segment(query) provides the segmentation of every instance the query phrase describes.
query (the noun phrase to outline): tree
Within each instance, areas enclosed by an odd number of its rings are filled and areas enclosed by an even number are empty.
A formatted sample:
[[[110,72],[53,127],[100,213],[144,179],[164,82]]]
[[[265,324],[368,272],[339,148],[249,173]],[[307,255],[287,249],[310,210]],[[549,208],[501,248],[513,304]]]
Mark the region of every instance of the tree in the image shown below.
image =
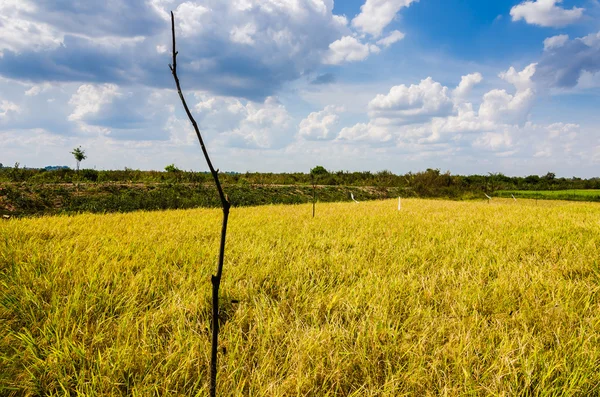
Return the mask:
[[[311,176],[315,177],[316,178],[322,177],[328,175],[329,175],[329,173],[324,167],[319,165],[310,170]]]
[[[177,173],[182,172],[181,169],[177,168],[174,164],[170,164],[165,167],[165,171],[169,172],[170,173]]]
[[[556,176],[555,173],[549,172],[547,174],[542,177],[544,179],[548,181],[551,181],[555,180]]]
[[[80,167],[80,162],[86,159],[88,157],[85,155],[85,151],[79,146],[72,151],[71,154],[73,154],[76,160],[76,168],[78,172]]]

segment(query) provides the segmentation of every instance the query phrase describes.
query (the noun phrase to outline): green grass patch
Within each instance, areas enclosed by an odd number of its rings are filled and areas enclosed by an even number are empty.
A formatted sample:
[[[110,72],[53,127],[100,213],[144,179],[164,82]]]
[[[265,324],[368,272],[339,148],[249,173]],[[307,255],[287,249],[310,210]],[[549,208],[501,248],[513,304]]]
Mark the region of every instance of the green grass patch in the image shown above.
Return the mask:
[[[600,202],[600,190],[594,189],[583,189],[579,190],[558,190],[550,191],[552,190],[542,191],[543,190],[533,191],[526,190],[514,191],[509,190],[503,191],[497,191],[494,196],[509,198],[513,195],[517,198],[536,199],[557,200],[580,201]]]

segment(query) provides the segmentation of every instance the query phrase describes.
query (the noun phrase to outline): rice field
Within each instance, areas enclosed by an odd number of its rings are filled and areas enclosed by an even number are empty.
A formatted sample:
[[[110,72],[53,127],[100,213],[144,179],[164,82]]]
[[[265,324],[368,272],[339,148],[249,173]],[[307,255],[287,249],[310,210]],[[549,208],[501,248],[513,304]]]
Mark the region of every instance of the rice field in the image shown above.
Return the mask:
[[[492,203],[405,199],[399,212],[396,200],[356,203],[318,204],[314,220],[311,205],[267,206],[232,209],[223,277],[218,394],[225,396],[370,396],[547,395],[600,396],[600,205],[593,203],[493,199]],[[213,208],[120,214],[59,216],[0,221],[0,396],[65,396],[207,396],[210,349],[210,277],[216,265],[221,212]]]

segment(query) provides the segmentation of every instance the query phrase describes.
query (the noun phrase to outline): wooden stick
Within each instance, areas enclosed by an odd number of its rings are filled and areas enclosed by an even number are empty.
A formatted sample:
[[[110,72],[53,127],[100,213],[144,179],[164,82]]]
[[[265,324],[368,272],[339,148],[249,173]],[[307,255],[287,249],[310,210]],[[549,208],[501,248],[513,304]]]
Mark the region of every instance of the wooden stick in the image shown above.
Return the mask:
[[[219,289],[222,276],[228,218],[231,205],[227,197],[224,193],[219,179],[218,172],[213,166],[196,122],[189,109],[181,89],[180,82],[177,73],[177,64],[176,60],[178,53],[176,50],[175,28],[174,15],[171,11],[172,46],[173,62],[169,66],[176,84],[177,90],[185,111],[195,131],[207,164],[215,182],[222,205],[223,215],[217,274],[211,276],[212,290],[212,337],[211,352],[210,375],[210,397],[216,396],[217,361],[218,345],[219,321]]]

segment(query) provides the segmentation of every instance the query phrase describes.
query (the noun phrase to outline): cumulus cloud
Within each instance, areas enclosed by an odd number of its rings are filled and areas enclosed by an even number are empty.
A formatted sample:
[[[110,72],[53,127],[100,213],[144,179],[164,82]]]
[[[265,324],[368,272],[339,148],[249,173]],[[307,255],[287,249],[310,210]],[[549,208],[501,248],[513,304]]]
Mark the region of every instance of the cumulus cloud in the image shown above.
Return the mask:
[[[418,0],[366,0],[365,4],[361,6],[361,11],[352,21],[352,26],[375,37],[380,36],[384,28],[394,19],[396,15],[402,8],[410,6],[414,2],[418,2]]]
[[[388,47],[393,44],[405,38],[405,34],[397,30],[393,30],[395,31],[390,32],[387,36],[377,41],[376,44],[381,45],[385,47]]]
[[[453,92],[453,95],[458,98],[463,98],[467,97],[470,93],[473,87],[483,81],[483,76],[479,73],[467,74],[469,75],[462,76],[461,81],[457,87]]]
[[[294,135],[292,118],[283,104],[275,97],[268,97],[262,102],[248,101],[244,102],[236,98],[213,96],[208,93],[201,93],[197,95],[199,101],[195,107],[198,123],[203,132],[207,133],[209,138],[213,139],[220,145],[248,149],[275,149],[283,147],[292,141]]]
[[[499,77],[513,85],[516,89],[516,94],[510,94],[505,90],[495,89],[490,91],[484,95],[482,103],[479,109],[479,114],[480,118],[496,123],[509,124],[521,124],[525,122],[533,105],[535,94],[531,78],[535,74],[536,68],[536,64],[531,64],[519,72],[512,66],[505,72],[500,73]]]
[[[109,135],[116,140],[134,140],[141,141],[168,140],[169,136],[162,127],[166,119],[174,113],[175,109],[172,103],[176,103],[172,91],[154,90],[143,87],[122,87],[112,84],[85,84],[78,86],[68,101],[72,111],[65,118],[71,122],[73,133],[77,134],[82,132],[89,136],[94,135]]]
[[[267,97],[264,103],[260,104],[252,102],[248,103],[245,108],[245,118],[240,122],[238,127],[231,130],[223,134],[227,146],[234,147],[254,149],[272,149],[281,148],[288,144],[292,140],[294,133],[292,129],[292,118],[287,111],[284,105],[275,97]]]
[[[19,113],[20,111],[20,107],[16,104],[12,102],[5,100],[1,100],[0,103],[0,122],[4,121],[4,119],[9,117],[11,114]]]
[[[510,153],[519,135],[525,127],[535,98],[535,90],[531,78],[535,71],[535,64],[531,64],[520,71],[512,68],[500,73],[500,77],[514,86],[514,93],[510,93],[503,89],[492,89],[484,94],[478,107],[467,100],[470,90],[483,79],[480,73],[474,73],[463,76],[457,87],[452,91],[429,77],[418,84],[409,86],[404,85],[392,87],[388,94],[377,95],[369,104],[369,122],[356,124],[342,129],[337,137],[339,141],[365,142],[371,145],[380,145],[384,144],[402,147],[417,145],[421,148],[432,144],[440,150],[445,150],[452,146],[469,145],[478,149],[483,149],[506,155]]]
[[[505,130],[500,132],[487,132],[476,138],[473,143],[473,147],[490,151],[497,152],[508,151],[513,148],[513,137],[510,131]]]
[[[95,85],[85,84],[80,86],[75,94],[71,98],[69,103],[73,108],[73,112],[69,115],[68,119],[72,121],[82,120],[87,116],[93,114],[97,114],[104,105],[111,103],[114,98],[120,95],[117,86],[113,84]]]
[[[359,123],[352,126],[343,128],[338,135],[338,139],[342,141],[361,142],[376,144],[380,144],[390,142],[393,140],[394,136],[386,126],[381,126],[374,122],[367,123]]]
[[[532,63],[519,72],[515,68],[511,66],[506,72],[500,72],[499,77],[511,84],[514,85],[517,90],[520,91],[526,90],[533,87],[533,83],[532,78],[536,72],[537,65],[536,63]]]
[[[479,109],[479,117],[496,123],[519,124],[525,122],[532,106],[534,95],[532,90],[528,89],[524,91],[519,91],[513,95],[508,93],[504,90],[495,89],[485,94]]]
[[[544,41],[544,50],[547,51],[558,48],[562,47],[569,39],[569,36],[565,34],[561,34],[563,35],[558,35],[547,38]]]
[[[95,2],[84,2],[68,0],[19,0],[20,2],[31,6],[18,15],[23,19],[40,22],[61,30],[62,32],[98,38],[109,36],[123,37],[148,36],[156,34],[164,29],[163,18],[147,0],[138,0]]]
[[[29,89],[25,91],[25,95],[28,96],[35,96],[45,92],[52,88],[52,84],[48,83],[40,83],[42,84],[37,84],[32,86]]]
[[[210,91],[215,94],[238,96],[261,101],[275,92],[282,84],[312,72],[321,64],[332,43],[351,33],[346,18],[333,14],[333,2],[329,0],[300,0],[293,2],[274,0],[243,0],[235,1],[205,0],[198,2],[175,0],[118,0],[94,4],[61,0],[24,2],[2,2],[0,16],[8,19],[0,24],[0,74],[10,78],[32,81],[137,84],[161,88],[173,86],[168,68],[170,45],[168,11],[173,8],[176,16],[181,76],[187,89]],[[352,60],[361,58],[360,52],[345,53],[344,59]],[[369,52],[377,51],[376,46],[367,46]],[[14,27],[8,23],[20,23],[23,27]]]
[[[515,6],[509,11],[513,21],[525,20],[527,23],[547,27],[562,27],[574,23],[583,17],[584,8],[573,7],[572,9],[565,9],[557,5],[563,2],[561,0],[535,0],[531,1],[525,1]]]
[[[343,109],[335,106],[328,106],[321,111],[311,113],[304,119],[300,122],[299,129],[299,136],[307,140],[330,140],[336,137],[336,131],[333,129],[339,121],[338,113],[344,110]]]
[[[391,123],[399,125],[425,121],[433,117],[441,117],[449,115],[452,111],[453,107],[453,103],[449,95],[449,89],[436,82],[430,76],[416,85],[407,86],[403,85],[395,86],[390,89],[389,93],[385,95],[381,94],[377,95],[369,104],[369,115],[373,118],[385,118]]]
[[[365,60],[369,55],[371,53],[375,53],[379,52],[379,48],[373,45],[364,44],[362,43],[354,37],[350,36],[345,36],[340,39],[335,41],[329,45],[329,51],[325,56],[323,62],[326,64],[336,65],[345,62],[353,62]]]
[[[61,45],[64,35],[57,29],[49,24],[33,20],[26,19],[22,14],[32,14],[37,11],[37,7],[32,3],[25,0],[20,1],[8,1],[0,2],[0,57],[6,50],[17,52],[24,50],[38,51],[56,48]]]
[[[600,72],[600,32],[588,35],[587,36],[564,41],[561,46],[552,48],[552,51],[545,51],[538,63],[537,70],[533,78],[533,80],[547,87],[571,88],[576,86],[582,77],[589,78],[589,74]]]

